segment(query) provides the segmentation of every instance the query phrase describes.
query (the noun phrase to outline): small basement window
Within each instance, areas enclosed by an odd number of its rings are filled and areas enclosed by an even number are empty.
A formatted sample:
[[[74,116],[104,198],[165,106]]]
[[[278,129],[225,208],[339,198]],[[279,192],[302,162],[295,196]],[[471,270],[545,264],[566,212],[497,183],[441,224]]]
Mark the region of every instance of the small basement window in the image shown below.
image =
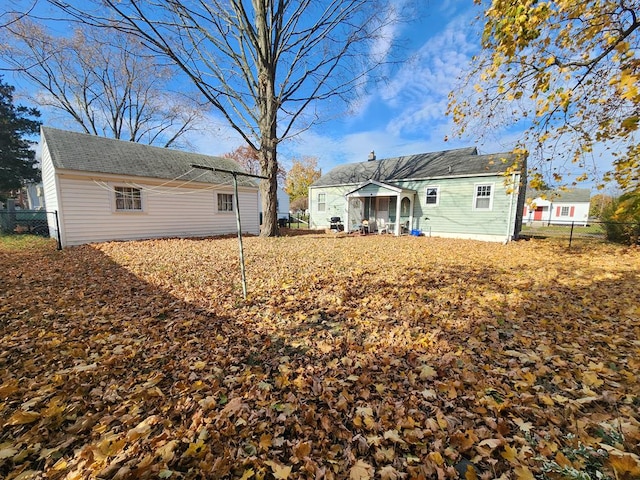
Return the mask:
[[[141,191],[139,188],[129,187],[125,187],[115,186],[115,201],[116,211],[142,211],[142,202]]]

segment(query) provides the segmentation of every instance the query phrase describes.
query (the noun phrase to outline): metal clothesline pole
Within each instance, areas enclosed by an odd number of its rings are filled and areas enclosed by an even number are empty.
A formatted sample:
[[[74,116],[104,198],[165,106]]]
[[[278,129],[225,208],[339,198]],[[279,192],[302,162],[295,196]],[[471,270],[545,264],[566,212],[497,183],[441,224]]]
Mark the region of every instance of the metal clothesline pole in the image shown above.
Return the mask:
[[[243,297],[245,301],[247,298],[247,291],[245,267],[242,236],[241,223],[240,208],[238,192],[237,176],[252,177],[252,178],[267,179],[267,177],[236,171],[223,169],[194,164],[190,165],[193,168],[208,170],[214,172],[218,172],[232,174],[234,189],[237,231],[239,247],[240,265],[242,283]]]

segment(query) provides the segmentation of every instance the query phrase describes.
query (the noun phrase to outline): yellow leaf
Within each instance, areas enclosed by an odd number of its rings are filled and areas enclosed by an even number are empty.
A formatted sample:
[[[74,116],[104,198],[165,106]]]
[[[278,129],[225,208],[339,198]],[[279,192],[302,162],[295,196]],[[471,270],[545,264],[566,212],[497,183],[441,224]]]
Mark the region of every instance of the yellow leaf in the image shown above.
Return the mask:
[[[602,386],[605,383],[599,378],[597,373],[592,371],[588,371],[588,372],[583,373],[582,377],[583,383],[584,383],[588,386],[598,387]]]
[[[310,441],[306,442],[301,442],[296,445],[293,450],[295,456],[301,459],[308,456],[311,452],[312,447],[312,443],[313,442]]]
[[[280,480],[284,480],[288,479],[288,478],[291,473],[292,468],[289,466],[285,466],[274,461],[265,461],[265,464],[271,467],[273,474],[275,478]]]
[[[249,468],[250,469],[245,470],[242,477],[241,476],[241,480],[247,480],[252,477],[253,477],[255,473],[253,469]]]
[[[386,439],[390,439],[395,442],[401,443],[405,443],[404,442],[400,437],[398,434],[398,431],[394,429],[395,430],[389,430],[384,432],[384,438]]]
[[[514,469],[514,473],[516,474],[516,480],[535,480],[535,478],[530,470],[525,466],[519,466]]]
[[[501,456],[505,459],[510,462],[514,462],[516,460],[517,454],[517,450],[509,445],[505,445],[504,450],[505,451],[501,452]]]
[[[477,480],[477,474],[475,469],[472,465],[468,465],[466,470],[465,473],[465,480]]]
[[[482,447],[483,446],[487,446],[492,450],[498,447],[503,444],[504,440],[500,439],[485,439],[478,444],[478,446]]]
[[[166,463],[170,462],[174,457],[173,451],[178,443],[176,440],[173,440],[155,450],[155,455],[160,458]]]
[[[428,456],[429,459],[439,466],[441,466],[444,464],[444,460],[440,452],[435,451],[429,453]]]
[[[368,480],[372,478],[374,474],[374,469],[372,466],[361,460],[358,460],[350,470],[349,479],[352,480]]]
[[[640,461],[637,456],[626,452],[620,455],[611,455],[609,458],[609,462],[616,472],[629,477],[630,478],[640,478]]]
[[[10,426],[15,425],[22,425],[31,423],[36,421],[40,418],[40,414],[36,412],[29,411],[17,410],[9,419],[6,424]]]
[[[437,374],[436,370],[432,367],[428,365],[423,365],[420,370],[420,379],[422,380],[426,380],[434,378],[438,375]]]
[[[397,480],[399,477],[398,471],[391,465],[387,465],[378,471],[382,480]]]
[[[202,453],[204,449],[204,443],[203,439],[198,441],[190,444],[187,450],[183,453],[183,457],[200,456]]]
[[[18,381],[16,380],[11,380],[7,382],[6,382],[1,385],[0,386],[0,398],[4,398],[8,397],[14,393],[18,391]]]
[[[7,458],[13,457],[14,455],[18,453],[18,450],[12,447],[8,447],[6,448],[0,448],[0,460]]]
[[[262,449],[267,450],[272,446],[272,436],[267,434],[263,434],[260,438],[259,445]]]

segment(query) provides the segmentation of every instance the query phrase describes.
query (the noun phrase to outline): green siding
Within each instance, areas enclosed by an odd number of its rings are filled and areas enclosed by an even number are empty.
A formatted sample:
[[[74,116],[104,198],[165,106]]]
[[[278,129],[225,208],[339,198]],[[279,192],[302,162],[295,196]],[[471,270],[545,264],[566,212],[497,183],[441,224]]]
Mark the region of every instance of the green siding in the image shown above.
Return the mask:
[[[417,191],[414,201],[413,217],[413,228],[422,230],[425,234],[431,231],[434,235],[470,236],[475,235],[497,236],[506,238],[513,233],[513,227],[517,210],[517,198],[508,193],[504,176],[496,176],[453,178],[418,181],[394,182],[395,186]],[[332,216],[340,216],[344,222],[346,215],[346,201],[344,195],[355,189],[357,185],[335,187],[311,187],[310,208],[313,227],[320,228],[328,226],[328,219]],[[488,184],[492,186],[492,205],[490,210],[474,209],[475,190],[477,184]],[[371,183],[360,190],[360,194],[375,196],[395,196],[395,192]],[[438,205],[427,205],[426,200],[426,186],[439,186]],[[326,193],[326,212],[317,212],[317,193]],[[395,212],[390,209],[390,214],[395,216]]]
[[[507,193],[507,188],[504,183],[504,177],[500,176],[460,178],[415,182],[402,182],[401,187],[417,190],[417,197],[414,203],[414,228],[421,229],[425,233],[430,230],[434,233],[488,235],[501,235],[506,237],[508,233],[507,222],[514,223],[513,215],[516,209],[516,198]],[[488,184],[492,186],[493,195],[491,210],[474,209],[475,187],[479,184]],[[438,205],[426,205],[426,190],[427,186],[439,186],[439,194]],[[511,219],[509,213],[510,206],[512,211]]]
[[[333,216],[341,217],[344,222],[346,215],[346,207],[345,194],[353,190],[357,186],[342,186],[338,187],[311,187],[309,191],[309,207],[311,219],[310,228],[328,228],[330,218]],[[318,211],[318,193],[326,193],[326,203],[325,212]]]

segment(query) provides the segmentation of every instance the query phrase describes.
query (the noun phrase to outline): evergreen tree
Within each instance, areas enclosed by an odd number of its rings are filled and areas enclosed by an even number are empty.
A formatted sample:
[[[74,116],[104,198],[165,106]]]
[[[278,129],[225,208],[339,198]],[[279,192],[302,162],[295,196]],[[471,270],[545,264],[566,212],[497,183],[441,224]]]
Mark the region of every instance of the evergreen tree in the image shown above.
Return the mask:
[[[0,75],[0,193],[20,188],[26,181],[38,181],[41,176],[36,164],[35,151],[30,148],[36,142],[23,138],[27,136],[37,134],[39,130],[40,122],[29,117],[39,118],[40,113],[37,109],[13,105],[13,97],[14,87],[4,83]]]

